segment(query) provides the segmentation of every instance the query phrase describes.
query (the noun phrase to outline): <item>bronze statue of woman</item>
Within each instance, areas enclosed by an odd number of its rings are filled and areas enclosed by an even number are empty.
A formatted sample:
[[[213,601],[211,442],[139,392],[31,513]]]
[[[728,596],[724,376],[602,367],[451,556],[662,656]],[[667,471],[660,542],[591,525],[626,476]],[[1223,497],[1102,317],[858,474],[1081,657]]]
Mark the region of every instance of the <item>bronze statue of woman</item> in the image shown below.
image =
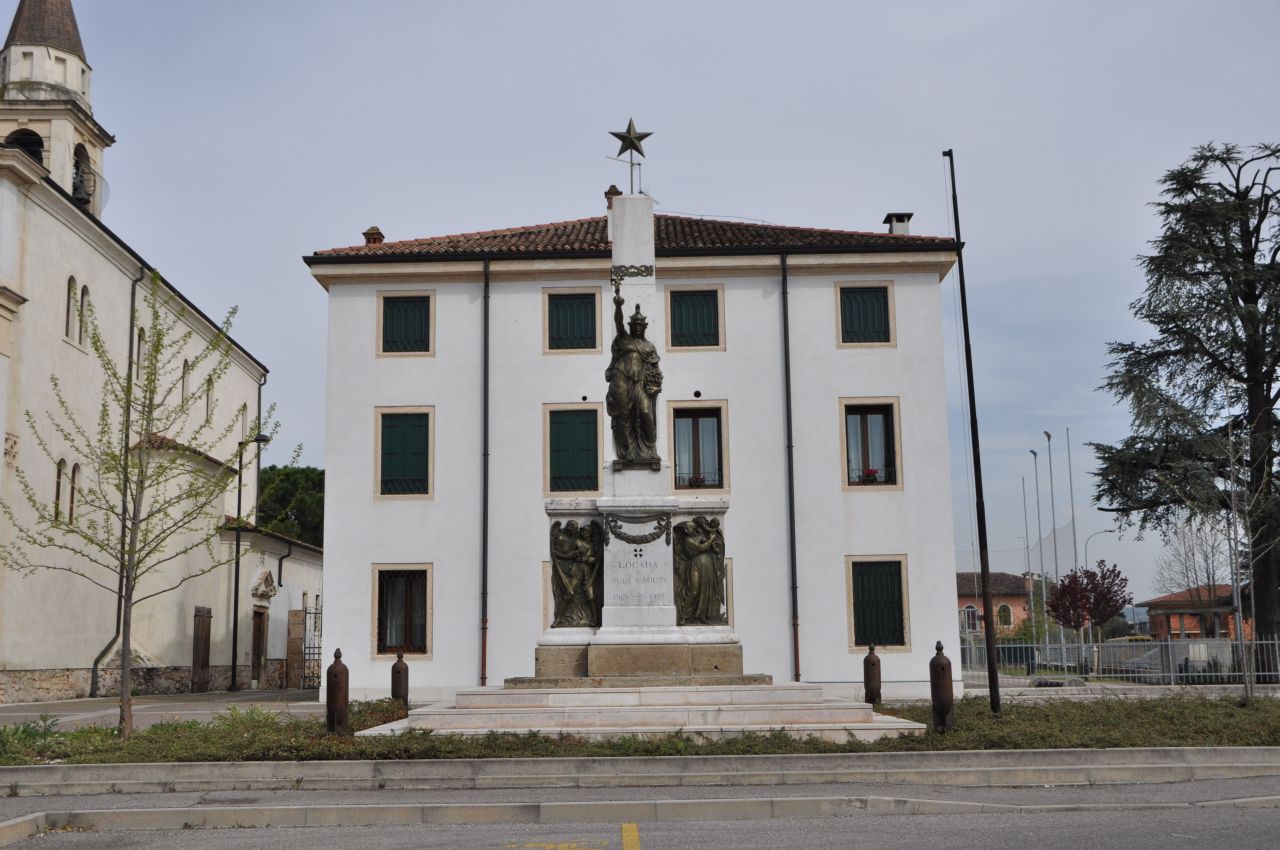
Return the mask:
[[[611,347],[612,360],[604,376],[609,384],[606,399],[606,408],[610,418],[616,456],[622,462],[640,462],[648,466],[658,461],[656,416],[657,398],[662,386],[662,374],[659,368],[659,356],[653,343],[645,338],[647,322],[638,305],[629,322],[629,332],[623,323],[623,307],[625,300],[615,288],[614,305],[615,337]]]

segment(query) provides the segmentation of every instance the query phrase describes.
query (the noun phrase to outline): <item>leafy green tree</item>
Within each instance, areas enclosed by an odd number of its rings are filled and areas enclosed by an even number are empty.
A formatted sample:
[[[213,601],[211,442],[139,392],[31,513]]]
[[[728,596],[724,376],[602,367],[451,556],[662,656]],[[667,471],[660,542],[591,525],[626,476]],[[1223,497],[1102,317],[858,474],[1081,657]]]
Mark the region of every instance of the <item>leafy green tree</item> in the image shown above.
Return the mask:
[[[14,529],[14,539],[0,547],[0,564],[24,574],[59,572],[74,575],[103,590],[120,614],[120,733],[126,738],[132,731],[132,627],[136,606],[231,563],[235,554],[221,543],[227,493],[236,483],[238,470],[252,467],[259,444],[251,441],[246,452],[226,451],[239,438],[241,412],[220,416],[216,392],[231,366],[229,333],[233,309],[208,341],[195,333],[185,319],[186,309],[155,272],[144,289],[138,325],[147,331],[133,368],[122,365],[105,340],[90,302],[81,318],[103,379],[93,421],[85,421],[79,399],[70,396],[55,375],[50,378],[57,409],[25,414],[43,459],[42,469],[59,468],[59,484],[70,492],[51,503],[20,466],[17,476],[27,510],[0,501],[0,509]],[[79,458],[80,473],[63,477],[60,457]],[[190,375],[201,376],[201,392],[188,391]],[[257,434],[261,423],[251,422],[248,427]]]
[[[1189,511],[1234,516],[1252,576],[1258,635],[1280,636],[1280,500],[1276,464],[1280,424],[1276,411],[1280,388],[1280,144],[1265,144],[1246,149],[1230,144],[1206,144],[1161,179],[1161,198],[1154,204],[1162,230],[1140,261],[1148,281],[1144,294],[1130,305],[1134,316],[1151,326],[1152,336],[1144,341],[1111,343],[1111,373],[1103,386],[1131,408],[1132,434],[1116,445],[1095,445],[1099,459],[1095,500],[1126,524],[1168,533]]]
[[[324,470],[313,467],[273,466],[264,467],[260,472],[261,489],[256,520],[259,527],[317,546],[323,546],[324,494]]]

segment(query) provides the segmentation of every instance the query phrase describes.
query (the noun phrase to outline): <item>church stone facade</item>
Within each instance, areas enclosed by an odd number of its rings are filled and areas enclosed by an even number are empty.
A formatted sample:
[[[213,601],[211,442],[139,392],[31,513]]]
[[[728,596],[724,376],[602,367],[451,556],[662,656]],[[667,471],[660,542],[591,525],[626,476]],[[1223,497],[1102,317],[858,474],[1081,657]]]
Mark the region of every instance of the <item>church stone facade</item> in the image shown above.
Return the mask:
[[[928,695],[927,667],[936,640],[956,646],[953,537],[940,283],[956,259],[953,240],[910,235],[908,213],[886,216],[887,232],[852,232],[771,226],[653,214],[650,198],[609,191],[606,215],[553,224],[395,242],[371,227],[361,245],[318,252],[304,259],[329,296],[327,374],[325,658],[342,649],[353,697],[384,695],[397,654],[404,653],[414,699],[449,698],[457,689],[550,673],[541,666],[557,652],[565,675],[582,675],[559,646],[593,646],[604,637],[584,586],[601,545],[590,523],[608,513],[621,469],[642,488],[629,495],[658,504],[684,526],[684,552],[669,569],[700,570],[724,585],[684,609],[674,640],[696,642],[690,627],[741,653],[724,659],[742,672],[823,684],[832,695],[861,697],[862,658],[870,642],[879,648],[886,697]],[[659,361],[651,470],[638,478],[633,464],[619,464],[611,418],[618,408],[606,374],[615,358],[615,291],[625,299],[628,320],[638,308]],[[662,524],[635,517],[619,527],[646,546],[664,547]],[[605,560],[646,562],[646,549],[613,535]],[[613,591],[602,585],[606,628]],[[634,249],[647,240],[651,269]]]
[[[19,523],[34,523],[34,516],[20,488],[17,471],[22,468],[37,493],[74,520],[73,490],[84,460],[67,451],[54,466],[40,450],[25,418],[28,410],[41,422],[46,411],[58,410],[49,377],[58,377],[80,423],[96,423],[102,385],[101,369],[86,336],[82,306],[92,302],[107,348],[123,373],[135,362],[138,340],[147,330],[129,307],[153,271],[140,254],[102,224],[105,198],[104,155],[114,140],[92,113],[89,65],[70,0],[21,0],[0,54],[0,427],[5,435],[0,497],[15,509]],[[94,660],[104,651],[100,694],[114,693],[118,685],[110,645],[116,632],[116,609],[112,594],[66,572],[17,573],[0,565],[0,702],[26,702],[87,696]],[[134,613],[135,687],[142,692],[181,692],[190,687],[194,634],[202,610],[208,613],[210,689],[224,688],[229,680],[234,577],[228,566],[139,605]],[[256,669],[262,686],[284,686],[288,613],[320,593],[321,551],[257,531],[243,534],[238,667],[242,683],[249,684]],[[267,368],[242,346],[232,345],[230,368],[207,407],[219,427],[240,418],[218,453],[221,461],[235,457],[237,441],[259,417]],[[166,282],[193,334],[193,355],[217,330],[217,325]],[[153,580],[156,584],[203,569],[203,551],[190,552]],[[250,468],[244,477],[243,504],[252,507],[256,498],[256,473]],[[14,541],[14,528],[0,518],[0,544]],[[235,485],[228,489],[223,514],[235,514]],[[72,555],[62,555],[55,566],[82,567]],[[230,554],[233,534],[224,533],[218,547]],[[205,376],[192,374],[192,387],[202,386]],[[59,450],[56,433],[44,435]]]

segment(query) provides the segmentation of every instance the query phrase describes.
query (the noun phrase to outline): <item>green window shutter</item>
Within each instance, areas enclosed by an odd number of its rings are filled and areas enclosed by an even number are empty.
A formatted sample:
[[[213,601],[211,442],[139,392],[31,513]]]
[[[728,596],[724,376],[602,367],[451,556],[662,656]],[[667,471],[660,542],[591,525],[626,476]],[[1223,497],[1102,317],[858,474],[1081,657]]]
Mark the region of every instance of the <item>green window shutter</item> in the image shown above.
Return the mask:
[[[597,414],[595,410],[556,410],[550,412],[550,491],[589,491],[598,489],[598,477]]]
[[[589,293],[577,294],[548,294],[548,348],[552,350],[571,349],[596,349],[596,296]]]
[[[890,342],[890,335],[888,300],[888,289],[884,287],[848,287],[840,289],[841,324],[842,343]]]
[[[382,414],[381,419],[381,455],[380,492],[385,495],[424,494],[429,493],[429,469],[430,413],[414,413],[410,414]]]
[[[671,341],[673,346],[707,347],[719,345],[719,307],[717,290],[702,291],[672,291],[670,295],[671,319]]]
[[[894,561],[882,562],[855,562],[852,566],[855,645],[864,646],[872,643],[888,646],[905,645],[901,563]]]
[[[429,330],[430,326],[430,296],[416,296],[412,297],[383,297],[383,328],[382,351],[397,353],[406,352],[426,352],[430,350]]]

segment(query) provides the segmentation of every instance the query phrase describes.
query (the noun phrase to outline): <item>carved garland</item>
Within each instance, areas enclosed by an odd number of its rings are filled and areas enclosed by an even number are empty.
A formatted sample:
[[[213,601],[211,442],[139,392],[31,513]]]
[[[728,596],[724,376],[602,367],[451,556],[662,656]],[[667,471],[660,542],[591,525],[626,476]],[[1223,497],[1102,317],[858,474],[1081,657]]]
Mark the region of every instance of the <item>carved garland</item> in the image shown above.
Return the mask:
[[[616,290],[624,278],[633,277],[653,277],[655,273],[655,269],[653,265],[616,265],[611,267],[611,284]]]
[[[645,534],[633,535],[626,532],[622,529],[622,521],[617,515],[605,514],[605,545],[609,543],[611,534],[624,542],[634,545],[644,545],[652,542],[665,535],[665,541],[667,545],[671,545],[672,533],[671,514],[660,514],[644,516],[627,517],[626,522],[633,524],[655,522],[655,527],[653,531]]]

